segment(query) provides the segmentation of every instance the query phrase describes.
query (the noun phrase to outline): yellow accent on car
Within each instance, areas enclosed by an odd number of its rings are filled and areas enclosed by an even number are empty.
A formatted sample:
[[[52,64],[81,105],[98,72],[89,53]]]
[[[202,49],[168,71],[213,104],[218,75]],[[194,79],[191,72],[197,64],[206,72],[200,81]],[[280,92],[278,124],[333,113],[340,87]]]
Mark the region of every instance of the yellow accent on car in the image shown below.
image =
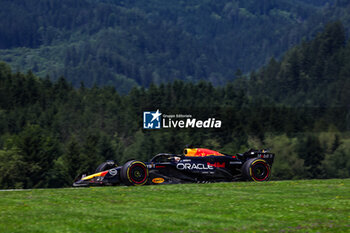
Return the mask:
[[[188,148],[184,149],[184,155],[187,156],[195,156],[197,152],[197,149],[193,149]]]
[[[151,182],[155,183],[160,184],[158,183],[163,183],[165,180],[162,178],[155,178],[151,180],[153,181]]]
[[[91,179],[95,177],[104,176],[106,173],[106,171],[102,172],[101,172],[90,175],[83,178],[80,180],[87,180]]]
[[[185,156],[190,157],[197,157],[214,156],[224,156],[224,154],[222,154],[219,152],[212,150],[204,148],[185,148],[183,153],[184,153]]]

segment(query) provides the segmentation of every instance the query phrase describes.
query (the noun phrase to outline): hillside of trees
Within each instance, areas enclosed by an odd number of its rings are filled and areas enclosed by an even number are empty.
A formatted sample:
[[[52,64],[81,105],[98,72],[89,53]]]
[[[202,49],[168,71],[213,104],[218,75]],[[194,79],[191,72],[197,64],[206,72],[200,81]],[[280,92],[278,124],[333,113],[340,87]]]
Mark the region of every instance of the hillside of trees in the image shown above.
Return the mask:
[[[288,51],[280,61],[272,58],[268,64],[257,71],[252,73],[246,77],[242,76],[237,82],[246,90],[252,98],[265,98],[272,102],[283,103],[290,106],[335,108],[338,107],[350,107],[350,44],[346,42],[346,34],[343,25],[339,21],[326,25],[324,32],[320,33],[311,41],[304,41],[299,45]]]
[[[116,87],[119,93],[126,93],[134,86],[148,87],[152,83],[158,84],[180,79],[187,81],[195,81],[203,80],[210,81],[214,86],[223,85],[228,81],[233,80],[237,69],[247,73],[262,66],[272,57],[278,58],[289,48],[299,43],[303,37],[308,40],[316,35],[328,21],[340,19],[348,30],[350,29],[350,2],[343,0],[268,0],[261,1],[245,0],[229,0],[219,1],[205,0],[169,1],[155,0],[143,1],[127,0],[123,1],[109,0],[0,0],[0,59],[11,65],[14,72],[31,70],[40,77],[50,76],[53,81],[63,75],[77,88],[82,80],[88,88],[97,85],[108,85]]]
[[[218,88],[209,82],[192,83],[176,80],[170,83],[157,85],[151,84],[148,89],[135,87],[126,95],[119,94],[113,86],[86,88],[82,82],[79,88],[74,88],[72,84],[62,77],[53,82],[49,77],[42,79],[29,72],[25,74],[12,71],[6,63],[0,63],[0,188],[14,188],[60,187],[69,186],[77,175],[83,173],[92,173],[99,163],[107,159],[115,159],[121,164],[128,159],[133,158],[145,160],[160,152],[181,153],[184,146],[188,144],[215,149],[228,153],[242,152],[250,148],[269,148],[277,155],[273,168],[273,179],[320,178],[339,178],[350,177],[350,108],[349,104],[350,50],[350,42],[346,41],[343,27],[338,21],[329,25],[312,41],[304,42],[287,52],[281,61],[272,60],[269,64],[247,77],[243,75],[238,79]],[[146,130],[142,129],[142,111],[157,109],[166,114],[190,114],[199,119],[205,120],[211,117],[222,120],[222,129],[174,129]]]

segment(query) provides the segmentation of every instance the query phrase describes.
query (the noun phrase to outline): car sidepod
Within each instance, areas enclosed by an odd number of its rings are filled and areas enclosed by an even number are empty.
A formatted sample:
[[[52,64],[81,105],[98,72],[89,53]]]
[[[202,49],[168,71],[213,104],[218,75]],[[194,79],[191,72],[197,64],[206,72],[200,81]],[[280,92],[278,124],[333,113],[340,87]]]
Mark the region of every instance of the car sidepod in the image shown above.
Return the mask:
[[[151,164],[150,167],[150,178],[151,184],[167,184],[171,183],[204,182],[232,181],[237,179],[237,175],[240,176],[240,169],[243,163],[235,156],[217,156],[195,157],[188,157],[184,156],[177,162],[173,161],[171,162]]]

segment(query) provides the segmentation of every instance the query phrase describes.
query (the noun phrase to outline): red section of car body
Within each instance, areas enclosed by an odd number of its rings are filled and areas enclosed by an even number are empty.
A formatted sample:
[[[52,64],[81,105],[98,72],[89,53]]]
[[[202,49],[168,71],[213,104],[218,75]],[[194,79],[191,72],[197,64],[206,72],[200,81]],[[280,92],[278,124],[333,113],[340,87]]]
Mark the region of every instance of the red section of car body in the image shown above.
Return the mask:
[[[208,149],[202,148],[187,148],[185,149],[184,150],[184,155],[190,157],[197,157],[214,156],[224,156],[224,155],[216,151]]]
[[[221,162],[209,163],[208,161],[207,165],[210,166],[214,167],[218,167],[221,168],[219,167],[225,168],[225,162],[219,163]]]

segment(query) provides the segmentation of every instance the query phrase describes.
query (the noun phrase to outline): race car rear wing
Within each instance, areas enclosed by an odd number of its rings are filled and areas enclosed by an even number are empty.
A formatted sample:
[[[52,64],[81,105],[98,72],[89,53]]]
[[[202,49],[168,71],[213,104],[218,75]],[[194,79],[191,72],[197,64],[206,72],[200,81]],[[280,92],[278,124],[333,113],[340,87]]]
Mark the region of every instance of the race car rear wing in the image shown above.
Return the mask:
[[[240,154],[239,152],[237,155],[238,157],[243,160],[247,160],[251,158],[260,158],[266,160],[267,163],[271,166],[272,166],[274,160],[275,154],[271,153],[268,149],[258,150],[251,149],[246,152]]]

